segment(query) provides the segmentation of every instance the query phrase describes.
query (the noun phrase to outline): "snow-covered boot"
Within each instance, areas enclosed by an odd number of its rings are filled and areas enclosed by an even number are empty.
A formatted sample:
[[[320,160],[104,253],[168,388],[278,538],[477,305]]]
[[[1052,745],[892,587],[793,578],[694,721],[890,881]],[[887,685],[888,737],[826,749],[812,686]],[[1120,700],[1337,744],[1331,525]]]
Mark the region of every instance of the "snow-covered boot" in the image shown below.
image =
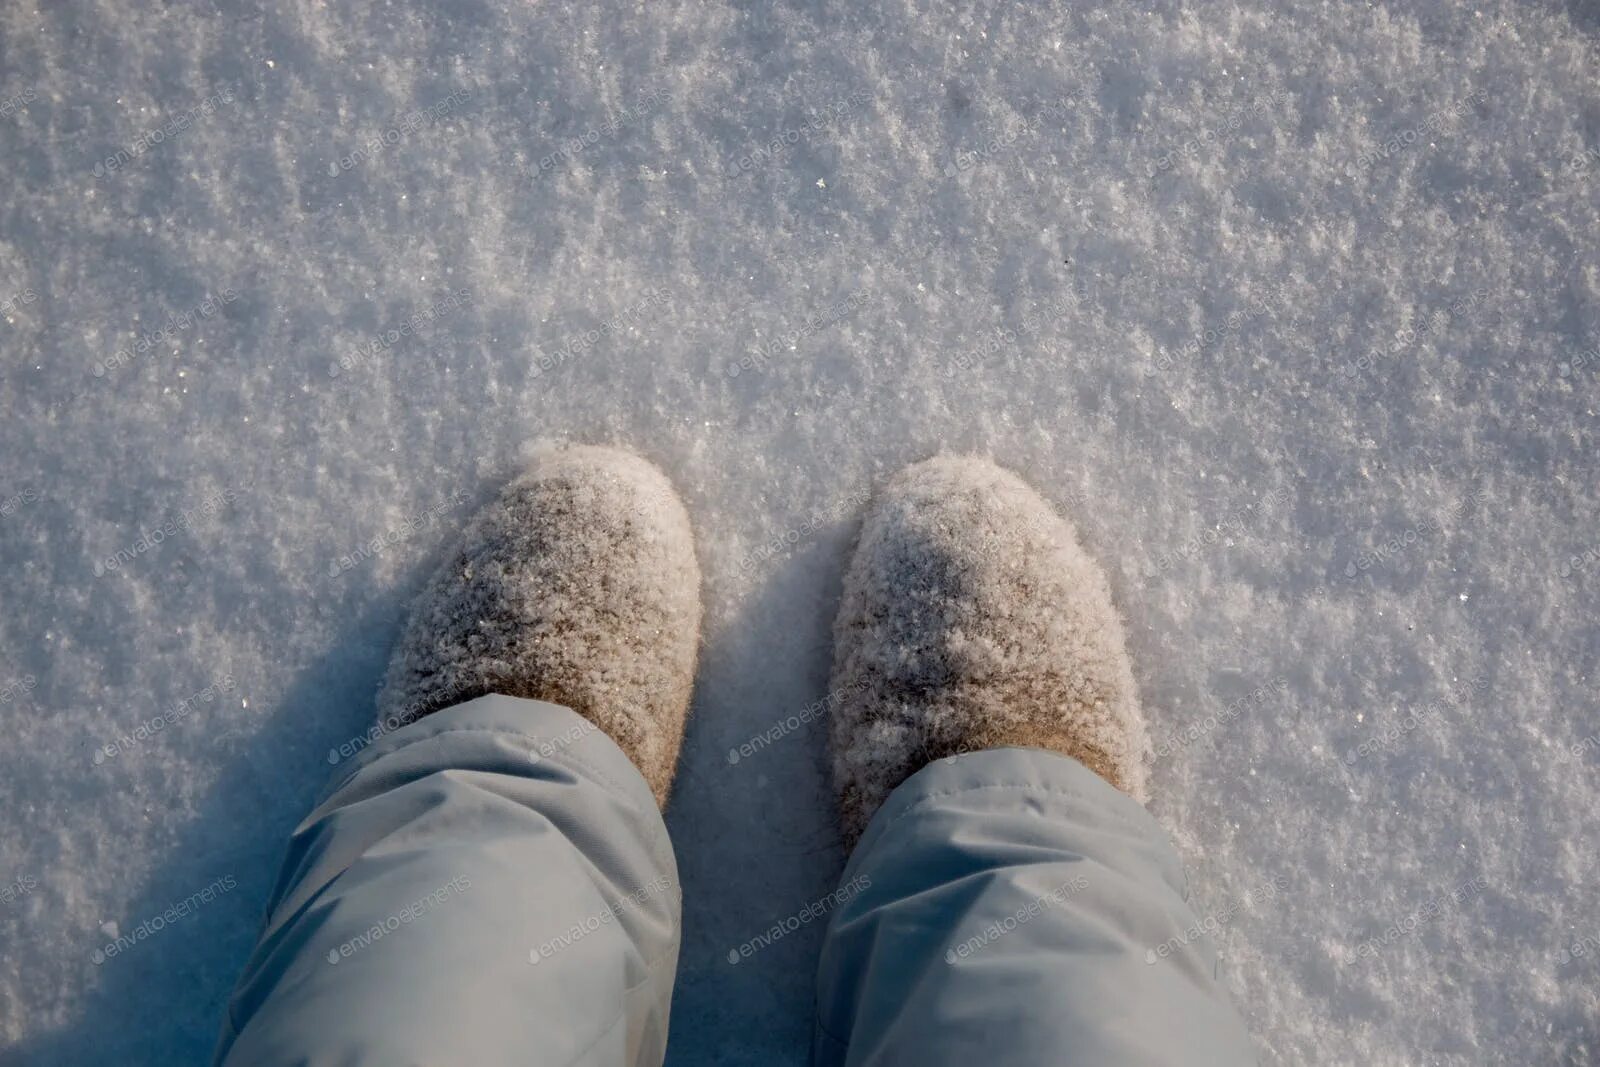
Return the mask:
[[[1145,800],[1147,738],[1121,625],[1103,572],[1078,544],[1073,528],[1021,479],[984,459],[940,456],[906,468],[882,489],[865,518],[836,621],[830,732],[834,775],[846,837],[854,843],[889,792],[927,763],[963,753],[1005,746],[1044,748],[1071,756],[1138,800]]]
[[[563,704],[597,725],[631,757],[663,805],[670,790],[690,699],[701,625],[700,578],[688,515],[666,476],[641,457],[611,448],[571,447],[547,450],[472,521],[458,544],[415,602],[378,697],[379,722],[387,729],[490,692]]]

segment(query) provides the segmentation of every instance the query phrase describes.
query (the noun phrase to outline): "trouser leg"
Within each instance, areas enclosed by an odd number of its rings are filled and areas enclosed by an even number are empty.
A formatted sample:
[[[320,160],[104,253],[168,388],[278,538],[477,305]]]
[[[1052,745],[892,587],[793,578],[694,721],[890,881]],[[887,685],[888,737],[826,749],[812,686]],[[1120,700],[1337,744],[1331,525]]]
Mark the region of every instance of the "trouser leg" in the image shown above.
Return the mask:
[[[681,890],[664,823],[647,784],[614,742],[566,707],[491,695],[442,711],[375,741],[343,768],[326,800],[296,829],[256,947],[232,997],[215,1061],[228,1067],[303,1065],[530,1064],[659,1067],[664,1055],[671,993],[680,939]]]
[[[847,865],[820,961],[814,1062],[819,1066],[994,1067],[1140,1067],[1254,1064],[1254,1049],[1241,1020],[1216,980],[1216,958],[1187,900],[1181,863],[1163,831],[1147,811],[1074,760],[1038,749],[994,749],[937,761],[902,784],[875,815]]]

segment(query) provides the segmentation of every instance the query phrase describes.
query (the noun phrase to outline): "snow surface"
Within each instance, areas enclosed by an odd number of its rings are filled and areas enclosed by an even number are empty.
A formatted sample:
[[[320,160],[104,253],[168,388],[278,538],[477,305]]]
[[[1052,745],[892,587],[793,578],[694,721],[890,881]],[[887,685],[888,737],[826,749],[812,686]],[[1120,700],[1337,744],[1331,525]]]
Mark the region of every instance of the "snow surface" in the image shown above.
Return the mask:
[[[819,922],[731,964],[727,953],[833,890],[842,863],[817,715],[734,764],[738,748],[824,700],[839,579],[862,494],[901,465],[945,448],[993,453],[1071,514],[1123,607],[1154,745],[1153,808],[1179,839],[1228,984],[1270,1064],[1589,1064],[1600,1058],[1600,717],[1596,713],[1600,347],[1600,14],[1589,0],[1259,0],[1006,4],[372,2],[110,4],[104,0],[18,0],[0,7],[0,719],[0,1021],[5,1063],[203,1063],[290,829],[372,719],[374,690],[405,604],[466,516],[515,473],[535,439],[617,442],[641,449],[676,478],[696,523],[708,599],[703,667],[670,820],[686,885],[686,936],[669,1059],[674,1064],[803,1064]]]

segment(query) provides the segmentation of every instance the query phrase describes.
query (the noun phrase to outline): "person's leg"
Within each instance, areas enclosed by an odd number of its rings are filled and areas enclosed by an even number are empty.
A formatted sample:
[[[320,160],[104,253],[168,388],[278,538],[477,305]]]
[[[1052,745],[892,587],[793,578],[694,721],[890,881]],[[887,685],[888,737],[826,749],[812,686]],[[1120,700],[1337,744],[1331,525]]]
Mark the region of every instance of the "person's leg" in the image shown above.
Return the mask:
[[[679,937],[680,896],[674,859],[652,792],[626,755],[590,722],[555,704],[489,695],[427,717],[373,743],[295,833],[258,944],[230,1001],[216,1061],[232,1067],[251,1065],[572,1064],[655,1066],[662,1062]]]
[[[1078,545],[1071,527],[1025,484],[986,461],[941,458],[902,471],[882,492],[865,521],[837,620],[831,739],[845,838],[855,844],[821,956],[814,1060],[822,1067],[837,1065],[1024,1065],[1068,1062],[1082,1067],[1252,1063],[1255,1055],[1243,1024],[1214,981],[1215,961],[1186,902],[1181,865],[1161,829],[1141,806],[1146,775],[1144,727],[1121,627],[1104,576]]]
[[[665,477],[640,459],[610,450],[578,448],[545,453],[475,519],[415,604],[379,697],[381,736],[344,773],[292,841],[257,947],[231,1000],[216,1059],[227,1066],[555,1063],[660,1067],[679,939],[680,893],[660,808],[670,789],[692,685],[700,621],[699,574],[687,517]]]
[[[878,812],[849,860],[820,961],[814,1062],[820,1067],[868,1065],[1024,1067],[1061,1063],[1084,1067],[1238,1065],[1256,1062],[1247,1031],[1215,979],[1215,956],[1185,898],[1182,868],[1163,831],[1139,804],[1069,757],[1037,749],[1003,748],[935,761],[900,786]]]

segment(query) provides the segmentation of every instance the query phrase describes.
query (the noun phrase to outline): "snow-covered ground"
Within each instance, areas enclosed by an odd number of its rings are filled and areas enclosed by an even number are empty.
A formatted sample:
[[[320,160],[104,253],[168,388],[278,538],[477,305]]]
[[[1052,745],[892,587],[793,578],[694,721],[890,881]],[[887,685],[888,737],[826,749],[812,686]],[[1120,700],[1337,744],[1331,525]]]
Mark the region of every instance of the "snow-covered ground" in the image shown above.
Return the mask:
[[[1013,4],[285,0],[278,4],[19,0],[0,7],[0,931],[0,1060],[31,1064],[203,1062],[290,829],[361,730],[402,608],[451,534],[542,438],[629,443],[677,479],[697,524],[708,608],[703,669],[671,820],[685,880],[687,929],[669,1060],[675,1065],[804,1063],[818,922],[744,957],[738,947],[831,891],[842,865],[816,721],[829,659],[828,630],[861,494],[899,465],[942,449],[992,452],[1069,511],[1109,572],[1128,624],[1155,746],[1154,809],[1180,841],[1228,983],[1270,1064],[1590,1064],[1600,1058],[1600,722],[1596,699],[1600,574],[1600,17],[1589,0],[1252,0]]]

